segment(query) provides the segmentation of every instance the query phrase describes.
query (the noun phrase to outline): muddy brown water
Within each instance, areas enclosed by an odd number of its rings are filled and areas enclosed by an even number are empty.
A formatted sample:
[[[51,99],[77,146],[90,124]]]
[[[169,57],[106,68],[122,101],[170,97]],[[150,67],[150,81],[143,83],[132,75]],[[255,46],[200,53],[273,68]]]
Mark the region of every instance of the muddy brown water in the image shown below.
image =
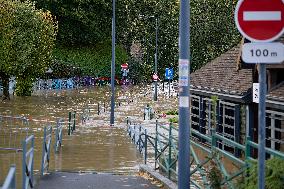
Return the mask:
[[[51,148],[50,163],[49,171],[89,172],[106,172],[120,174],[135,174],[138,170],[138,164],[143,162],[143,159],[129,139],[125,130],[125,120],[126,116],[133,115],[139,119],[143,118],[143,108],[146,104],[151,103],[149,98],[141,99],[140,97],[147,90],[140,87],[116,88],[116,97],[121,99],[122,105],[116,113],[116,125],[120,125],[119,127],[109,128],[109,116],[108,109],[110,97],[110,87],[92,87],[72,90],[50,91],[46,91],[36,92],[32,97],[12,97],[12,100],[1,102],[0,107],[0,115],[11,116],[25,116],[29,121],[29,130],[20,130],[25,126],[12,118],[9,122],[2,121],[2,125],[0,125],[0,147],[8,147],[21,148],[21,141],[27,135],[33,134],[35,138],[34,170],[35,180],[38,180],[40,172],[42,150],[43,128],[47,125],[55,126],[55,121],[59,118],[64,118],[66,123],[69,111],[77,111],[76,118],[77,128],[72,136],[67,136],[67,123],[64,124],[63,145],[59,153],[54,153],[54,147]],[[16,164],[17,170],[17,188],[21,187],[21,164],[22,152],[0,150],[0,183],[3,183],[11,164]],[[86,107],[97,120],[96,124],[86,125],[81,125],[80,115]],[[162,97],[156,106],[157,110],[170,107],[172,104],[164,104]],[[107,111],[97,116],[98,102],[101,108],[105,102]],[[123,108],[123,103],[127,103],[134,100],[136,104],[132,107]],[[13,131],[9,133],[6,125],[14,125]],[[53,133],[52,144],[54,144],[54,135]],[[11,143],[7,143],[10,139]]]

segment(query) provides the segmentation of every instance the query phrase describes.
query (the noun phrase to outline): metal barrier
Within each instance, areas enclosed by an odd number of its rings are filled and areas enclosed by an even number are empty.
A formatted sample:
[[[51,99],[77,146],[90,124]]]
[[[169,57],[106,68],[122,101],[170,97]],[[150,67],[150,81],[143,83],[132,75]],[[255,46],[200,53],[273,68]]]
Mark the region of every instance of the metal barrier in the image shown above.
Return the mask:
[[[6,178],[2,187],[0,187],[2,189],[16,189],[16,166],[14,165],[13,164],[10,168],[10,169]]]
[[[221,186],[229,188],[237,188],[232,180],[245,173],[247,169],[251,166],[251,161],[257,161],[251,155],[252,149],[258,149],[258,144],[250,140],[250,137],[247,137],[244,145],[221,135],[214,130],[216,129],[211,129],[211,133],[208,135],[201,133],[197,130],[191,128],[191,142],[190,151],[192,159],[190,165],[194,169],[190,171],[190,175],[198,174],[201,183],[198,183],[191,178],[191,184],[198,188],[211,188],[206,170],[208,167],[209,162],[214,162],[222,174]],[[141,132],[142,126],[135,125],[127,118],[127,130],[129,135],[139,150],[142,148],[144,149],[144,157],[145,165],[147,162],[147,154],[148,142],[154,147],[155,169],[160,169],[166,173],[171,180],[173,173],[177,178],[176,166],[178,159],[178,129],[170,123],[169,125],[165,125],[159,124],[156,120],[156,130],[154,138],[147,134],[147,130],[145,128],[145,132]],[[284,159],[284,153],[269,148],[265,148],[267,155]],[[238,169],[236,170],[227,170],[224,163],[224,158],[237,165]],[[232,151],[227,151],[218,145],[218,141],[235,149]],[[204,158],[199,157],[200,150],[206,154]],[[195,150],[198,149],[199,153]]]
[[[61,147],[62,143],[63,129],[64,120],[62,119],[58,119],[56,126],[55,135],[55,141],[54,148],[55,152],[58,152],[60,147]]]
[[[52,127],[50,126],[46,127],[44,127],[44,133],[43,142],[42,153],[41,170],[41,176],[43,176],[46,170],[47,173],[49,167],[50,157],[50,151],[52,135]]]
[[[14,116],[0,115],[0,150],[19,151],[21,151],[21,141],[25,139],[30,133],[31,128],[30,130],[29,122],[26,117]]]
[[[23,177],[22,184],[22,189],[34,188],[33,177],[33,173],[34,155],[34,135],[31,135],[22,142],[23,153],[22,168],[22,179]],[[30,147],[27,146],[30,145]]]

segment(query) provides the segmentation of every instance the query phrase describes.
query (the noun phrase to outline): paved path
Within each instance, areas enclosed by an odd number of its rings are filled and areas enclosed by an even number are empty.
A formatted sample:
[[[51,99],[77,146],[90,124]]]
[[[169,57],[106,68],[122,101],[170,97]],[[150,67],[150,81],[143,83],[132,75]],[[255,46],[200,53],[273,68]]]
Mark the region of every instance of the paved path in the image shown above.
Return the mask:
[[[141,177],[135,176],[114,175],[110,174],[84,174],[74,173],[58,172],[54,172],[49,175],[45,175],[34,188],[39,189],[158,189],[158,187],[154,185],[149,181]]]

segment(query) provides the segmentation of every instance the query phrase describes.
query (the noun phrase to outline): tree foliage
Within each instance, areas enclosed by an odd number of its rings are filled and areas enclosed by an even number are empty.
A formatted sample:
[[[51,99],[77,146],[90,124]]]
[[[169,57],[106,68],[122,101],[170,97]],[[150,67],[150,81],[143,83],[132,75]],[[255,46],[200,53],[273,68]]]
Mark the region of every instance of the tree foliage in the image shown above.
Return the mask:
[[[178,34],[179,30],[178,26],[179,14],[179,1],[173,0],[162,0],[158,1],[152,0],[124,0],[118,4],[118,40],[129,49],[133,40],[138,40],[143,44],[144,54],[144,62],[149,65],[154,65],[155,43],[155,18],[151,18],[152,15],[159,19],[158,26],[158,67],[160,75],[164,75],[164,68],[173,66],[177,71],[178,61]],[[190,26],[191,30],[190,36],[191,42],[190,46],[191,54],[191,67],[192,71],[196,70],[208,62],[234,46],[239,42],[240,38],[235,26],[233,16],[235,7],[237,0],[191,0]]]
[[[81,47],[77,47],[71,46],[72,47],[58,46],[54,51],[54,58],[57,60],[54,62],[65,62],[66,64],[73,65],[75,68],[79,68],[81,71],[81,75],[90,76],[106,77],[110,77],[111,71],[110,66],[111,68],[111,45],[110,41],[105,41],[92,46]],[[120,65],[126,62],[128,58],[126,51],[118,44],[116,47],[116,75],[120,75]],[[68,69],[64,70],[61,70],[61,74],[58,74],[59,77],[66,75],[65,72],[68,72]],[[55,64],[52,70],[58,70]]]
[[[59,24],[59,28],[57,42],[61,45],[67,45],[80,46],[93,45],[104,40],[108,39],[111,34],[111,15],[112,11],[111,6],[111,1],[99,0],[36,0],[36,6],[43,9],[48,10],[55,16]]]
[[[0,0],[0,11],[1,15],[0,24],[0,72],[2,80],[6,80],[11,76],[16,76],[17,83],[16,94],[21,96],[23,95],[31,95],[31,84],[35,78],[41,75],[45,72],[51,61],[53,48],[55,40],[57,27],[50,13],[35,9],[34,3],[27,1],[23,2],[19,1],[4,0]]]
[[[140,65],[133,65],[134,72],[140,73],[143,68],[145,73],[153,73],[154,68],[155,46],[156,37],[155,33],[158,28],[158,70],[160,78],[163,78],[165,67],[173,67],[176,74],[178,65],[179,8],[180,4],[177,0],[121,0],[116,2],[116,18],[117,44],[122,44],[130,55],[130,48],[134,41],[142,44],[143,55],[141,59],[132,61]],[[111,38],[112,1],[98,0],[36,0],[36,6],[52,12],[55,16],[59,23],[59,29],[57,43],[60,49],[69,49],[71,44],[74,48],[93,49],[99,43],[107,41]],[[190,36],[191,42],[190,46],[191,54],[191,67],[193,72],[211,60],[215,58],[235,45],[239,42],[240,36],[235,27],[233,16],[235,7],[237,0],[191,0],[191,7],[190,24],[191,32]],[[109,72],[110,68],[95,67],[95,69],[84,73],[92,75],[95,72]],[[92,67],[89,61],[87,59],[83,66]],[[156,19],[159,21],[156,27]],[[108,63],[104,61],[104,66]]]

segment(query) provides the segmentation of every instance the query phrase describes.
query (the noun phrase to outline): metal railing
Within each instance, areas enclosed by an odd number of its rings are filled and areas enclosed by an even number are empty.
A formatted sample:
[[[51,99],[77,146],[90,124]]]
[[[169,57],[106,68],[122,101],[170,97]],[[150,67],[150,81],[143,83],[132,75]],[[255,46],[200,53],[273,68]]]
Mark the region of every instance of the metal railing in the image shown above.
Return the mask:
[[[22,170],[22,189],[34,188],[33,176],[34,152],[34,135],[31,135],[23,141],[22,145],[23,151]]]
[[[64,120],[62,119],[58,119],[56,124],[55,135],[55,139],[54,148],[55,152],[58,152],[62,144],[63,130]]]
[[[199,177],[202,182],[198,183],[191,178],[191,184],[198,188],[210,188],[210,183],[208,177],[208,164],[213,161],[221,172],[222,176],[221,185],[228,188],[237,188],[234,183],[233,180],[245,173],[247,169],[251,166],[251,162],[257,160],[250,154],[254,149],[258,149],[258,144],[254,142],[248,136],[245,140],[245,144],[241,144],[217,133],[213,128],[209,134],[204,134],[195,129],[191,129],[191,145],[190,151],[192,159],[191,162],[191,168],[190,175],[198,174]],[[144,151],[144,157],[145,165],[147,162],[147,148],[152,147],[154,148],[155,168],[164,171],[170,179],[177,179],[176,166],[178,159],[178,129],[170,123],[169,125],[163,125],[156,121],[156,125],[155,138],[147,134],[147,130],[142,126],[133,124],[131,120],[127,119],[127,131],[132,140],[140,151]],[[270,148],[265,148],[267,155],[284,159],[284,153]],[[233,163],[238,168],[235,170],[228,170],[225,165],[224,159],[226,159]],[[234,148],[234,151],[227,151],[218,145],[218,141]],[[207,154],[203,157],[200,156],[201,151]]]
[[[16,189],[16,167],[17,166],[13,165],[11,166],[6,178],[2,187],[0,187],[2,189]]]
[[[16,116],[0,115],[0,150],[17,151],[21,151],[21,141],[25,139],[30,134],[31,130],[29,124],[29,122],[27,118],[22,116]]]
[[[45,172],[47,172],[49,167],[50,157],[50,151],[52,135],[52,127],[50,126],[46,127],[44,127],[43,145],[42,149],[42,153],[41,170],[41,176],[43,176]]]

